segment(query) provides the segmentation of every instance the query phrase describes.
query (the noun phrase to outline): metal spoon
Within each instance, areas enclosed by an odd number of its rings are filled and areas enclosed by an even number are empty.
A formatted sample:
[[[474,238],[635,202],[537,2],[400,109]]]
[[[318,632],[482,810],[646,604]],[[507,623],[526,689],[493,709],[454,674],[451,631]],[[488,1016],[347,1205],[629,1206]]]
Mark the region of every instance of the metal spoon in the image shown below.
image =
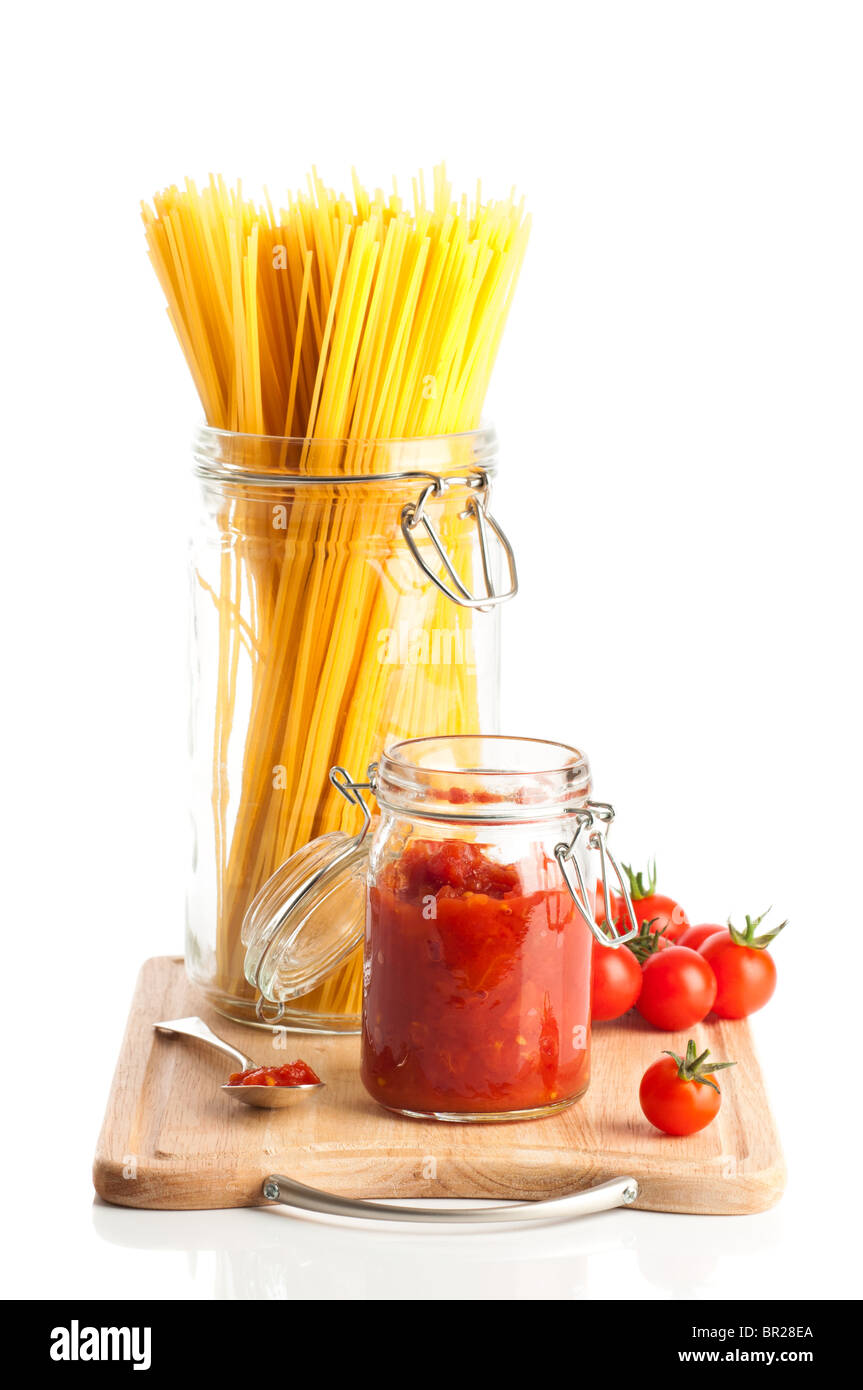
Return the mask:
[[[325,1083],[316,1083],[291,1086],[267,1085],[256,1085],[252,1086],[223,1084],[220,1088],[222,1092],[231,1098],[249,1106],[272,1109],[289,1107],[297,1104],[313,1093],[321,1091]],[[238,1064],[238,1069],[244,1071],[254,1068],[258,1065],[250,1058],[215,1034],[201,1018],[191,1017],[176,1020],[156,1022],[153,1026],[160,1033],[188,1036],[213,1047]]]

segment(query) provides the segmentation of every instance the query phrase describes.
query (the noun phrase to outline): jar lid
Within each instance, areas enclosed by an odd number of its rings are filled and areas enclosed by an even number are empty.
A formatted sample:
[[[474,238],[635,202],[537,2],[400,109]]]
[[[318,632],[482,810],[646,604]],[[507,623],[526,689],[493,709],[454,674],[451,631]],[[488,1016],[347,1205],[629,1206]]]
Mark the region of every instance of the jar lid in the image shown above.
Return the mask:
[[[337,968],[361,942],[364,933],[367,871],[369,848],[364,835],[350,836],[340,831],[326,834],[301,847],[265,882],[248,909],[242,926],[242,940],[246,948],[244,971],[247,980],[266,999],[280,1004],[310,992]]]

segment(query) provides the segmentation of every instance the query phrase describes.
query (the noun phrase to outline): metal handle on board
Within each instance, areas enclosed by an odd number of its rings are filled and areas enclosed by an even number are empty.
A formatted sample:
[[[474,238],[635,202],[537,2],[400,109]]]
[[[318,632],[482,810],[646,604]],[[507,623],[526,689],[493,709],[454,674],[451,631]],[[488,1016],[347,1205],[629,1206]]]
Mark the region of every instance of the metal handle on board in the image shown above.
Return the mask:
[[[306,1186],[282,1175],[274,1174],[263,1180],[262,1193],[267,1200],[291,1207],[322,1214],[372,1220],[433,1223],[438,1224],[452,1223],[461,1224],[523,1222],[545,1220],[556,1217],[571,1218],[633,1205],[639,1194],[638,1183],[633,1177],[623,1176],[581,1191],[558,1197],[508,1206],[470,1207],[448,1210],[410,1206],[402,1207],[339,1196]]]

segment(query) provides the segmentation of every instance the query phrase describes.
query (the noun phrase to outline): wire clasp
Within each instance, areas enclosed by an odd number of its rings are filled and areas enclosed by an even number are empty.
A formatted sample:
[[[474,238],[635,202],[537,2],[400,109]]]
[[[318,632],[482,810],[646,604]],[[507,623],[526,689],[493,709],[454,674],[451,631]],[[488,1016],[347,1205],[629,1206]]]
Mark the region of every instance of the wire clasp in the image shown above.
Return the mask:
[[[507,537],[488,509],[490,482],[486,471],[481,469],[466,478],[434,478],[424,486],[417,501],[404,505],[401,515],[401,529],[415,560],[425,574],[445,596],[458,605],[483,610],[492,608],[515,596],[518,591],[518,580],[514,552]],[[449,488],[458,484],[466,486],[473,492],[461,517],[474,520],[478,532],[484,591],[481,595],[472,593],[458,574],[425,507],[432,497],[440,497]],[[443,575],[437,573],[429,566],[418,545],[416,533],[419,528],[423,530],[443,566]],[[506,588],[498,590],[494,582],[493,547],[503,556],[507,569]]]
[[[555,855],[572,898],[586,924],[597,941],[606,946],[616,948],[635,938],[639,930],[633,909],[628,887],[620,868],[607,843],[607,832],[615,817],[614,807],[607,803],[588,801],[586,805],[573,813],[577,821],[577,828],[571,841],[558,844],[555,848]],[[588,909],[589,898],[579,858],[582,842],[600,854],[600,872],[605,918],[609,931],[605,931]],[[608,864],[613,868],[626,909],[630,927],[625,933],[618,933],[614,922],[608,880]]]

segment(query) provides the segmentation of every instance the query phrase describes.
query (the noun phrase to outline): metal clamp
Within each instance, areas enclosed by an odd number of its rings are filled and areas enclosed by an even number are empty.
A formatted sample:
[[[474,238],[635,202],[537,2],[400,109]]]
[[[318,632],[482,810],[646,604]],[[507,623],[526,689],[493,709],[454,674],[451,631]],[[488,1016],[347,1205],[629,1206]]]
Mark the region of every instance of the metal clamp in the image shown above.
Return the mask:
[[[285,1005],[283,1001],[274,1003],[272,1011],[268,1011],[271,1001],[266,1000],[263,995],[258,995],[255,1005],[256,1016],[261,1023],[275,1026],[281,1021],[285,1012]]]
[[[614,819],[614,809],[609,803],[589,802],[575,813],[577,828],[571,841],[558,844],[555,848],[555,855],[574,903],[592,934],[600,944],[616,948],[635,938],[639,929],[632,906],[629,890],[619,866],[607,844],[607,831]],[[578,856],[579,840],[586,835],[588,847],[599,852],[604,911],[609,931],[605,931],[587,909],[589,898]],[[630,927],[625,933],[618,933],[614,922],[608,880],[608,863],[614,871],[626,909]]]
[[[372,764],[369,769],[369,780],[365,782],[354,782],[350,774],[344,767],[337,765],[330,769],[329,778],[332,785],[349,803],[358,807],[363,815],[363,825],[354,839],[354,845],[359,845],[365,837],[371,823],[371,813],[361,793],[365,791],[374,791],[374,775],[378,765]]]
[[[445,596],[458,605],[483,610],[494,607],[515,596],[519,588],[515,558],[509,540],[488,510],[489,476],[483,469],[465,479],[436,478],[426,484],[415,503],[406,503],[401,512],[401,529],[416,562],[425,574]],[[480,595],[472,594],[457,572],[426,512],[426,504],[432,496],[440,496],[457,482],[474,490],[462,515],[464,519],[473,517],[477,527],[485,593]],[[496,542],[505,559],[508,573],[508,588],[498,591],[495,587],[490,546],[491,538]],[[443,566],[445,578],[434,572],[423,556],[414,534],[421,526]]]

